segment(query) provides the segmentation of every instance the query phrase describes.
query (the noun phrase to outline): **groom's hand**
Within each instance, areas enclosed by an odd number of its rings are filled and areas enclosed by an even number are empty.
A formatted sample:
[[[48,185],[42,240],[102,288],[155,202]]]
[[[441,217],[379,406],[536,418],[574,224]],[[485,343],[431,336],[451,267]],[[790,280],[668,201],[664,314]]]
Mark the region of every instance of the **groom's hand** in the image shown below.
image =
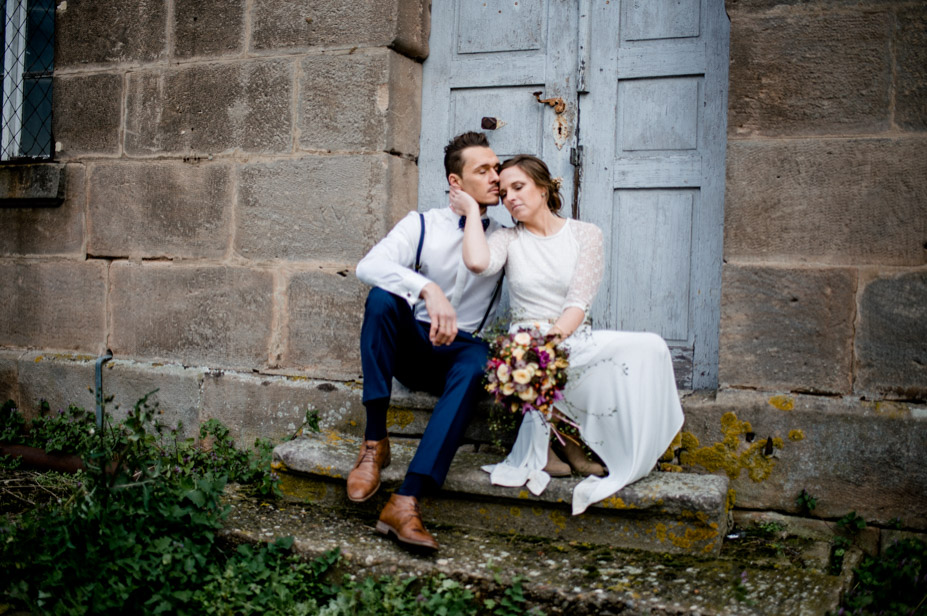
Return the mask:
[[[430,282],[421,290],[421,296],[425,301],[425,305],[431,321],[431,326],[429,336],[431,343],[436,346],[448,345],[455,339],[458,330],[457,325],[456,312],[437,283]]]

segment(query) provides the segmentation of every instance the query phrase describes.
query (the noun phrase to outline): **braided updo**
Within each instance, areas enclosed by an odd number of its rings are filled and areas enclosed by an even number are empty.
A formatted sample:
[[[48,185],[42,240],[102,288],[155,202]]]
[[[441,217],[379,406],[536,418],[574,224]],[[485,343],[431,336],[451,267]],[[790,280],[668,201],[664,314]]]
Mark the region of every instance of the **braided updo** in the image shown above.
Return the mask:
[[[499,170],[500,174],[504,170],[511,167],[517,167],[527,175],[539,188],[547,193],[547,206],[551,212],[558,213],[562,205],[562,199],[560,193],[561,178],[552,178],[547,165],[540,159],[532,155],[520,154],[502,163]]]

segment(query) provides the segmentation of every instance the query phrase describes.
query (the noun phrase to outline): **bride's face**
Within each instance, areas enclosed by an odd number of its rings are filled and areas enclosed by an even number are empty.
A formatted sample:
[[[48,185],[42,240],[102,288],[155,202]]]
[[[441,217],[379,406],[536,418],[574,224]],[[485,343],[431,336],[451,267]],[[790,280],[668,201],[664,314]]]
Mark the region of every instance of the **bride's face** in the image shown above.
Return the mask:
[[[517,166],[507,167],[502,171],[499,178],[500,188],[500,196],[504,205],[516,221],[523,222],[548,212],[546,195],[525,172]]]

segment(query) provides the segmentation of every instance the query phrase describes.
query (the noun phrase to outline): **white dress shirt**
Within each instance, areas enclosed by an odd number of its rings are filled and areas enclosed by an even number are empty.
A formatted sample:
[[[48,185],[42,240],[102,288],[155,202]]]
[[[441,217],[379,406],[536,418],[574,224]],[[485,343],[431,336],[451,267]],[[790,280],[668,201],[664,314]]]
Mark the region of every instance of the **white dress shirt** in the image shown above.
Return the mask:
[[[491,276],[477,276],[467,269],[462,260],[463,229],[458,226],[460,217],[448,207],[424,212],[426,232],[420,259],[421,271],[417,273],[413,269],[421,231],[419,212],[410,212],[379,242],[356,265],[356,276],[366,284],[379,287],[405,299],[413,309],[415,319],[431,323],[423,300],[419,302],[421,289],[429,282],[435,282],[440,287],[457,311],[458,329],[471,333],[478,327],[485,314],[501,272]],[[500,224],[490,220],[487,235],[500,228]]]

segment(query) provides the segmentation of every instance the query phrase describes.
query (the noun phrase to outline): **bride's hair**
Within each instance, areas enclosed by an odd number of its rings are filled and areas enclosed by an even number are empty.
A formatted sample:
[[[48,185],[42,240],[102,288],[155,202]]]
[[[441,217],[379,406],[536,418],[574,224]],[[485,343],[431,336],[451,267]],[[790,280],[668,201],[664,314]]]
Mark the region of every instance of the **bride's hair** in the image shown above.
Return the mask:
[[[561,182],[560,178],[552,178],[547,165],[540,159],[532,155],[520,154],[502,163],[499,170],[500,173],[507,168],[515,166],[525,173],[538,187],[547,192],[547,205],[551,212],[558,213],[562,205],[562,199],[559,191]]]

